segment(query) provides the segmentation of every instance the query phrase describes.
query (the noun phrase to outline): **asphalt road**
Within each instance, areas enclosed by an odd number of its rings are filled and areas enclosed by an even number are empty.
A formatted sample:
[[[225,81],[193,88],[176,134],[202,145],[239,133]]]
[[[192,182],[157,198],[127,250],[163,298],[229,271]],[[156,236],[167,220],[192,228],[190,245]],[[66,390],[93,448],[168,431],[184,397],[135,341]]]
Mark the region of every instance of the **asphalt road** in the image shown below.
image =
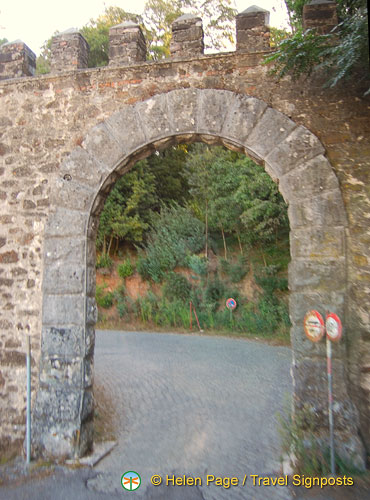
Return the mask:
[[[290,375],[291,353],[289,348],[272,346],[250,340],[192,335],[127,332],[97,332],[95,355],[95,377],[113,403],[116,419],[115,425],[118,444],[114,450],[94,468],[77,470],[59,469],[51,477],[41,480],[34,479],[20,485],[0,487],[0,498],[15,500],[113,499],[125,497],[138,499],[199,500],[289,500],[293,498],[303,498],[284,486],[253,486],[253,475],[276,478],[281,476],[280,465],[280,443],[276,413],[283,411],[293,389]],[[125,491],[121,485],[121,475],[127,471],[135,471],[141,475],[141,487],[135,491]],[[171,485],[173,478],[183,478],[197,478],[197,486]],[[237,478],[238,485],[227,488],[227,484],[216,485],[216,478]],[[154,486],[149,482],[154,474],[159,475],[162,481],[161,486]],[[214,476],[215,480],[207,484],[207,476]],[[331,499],[330,493],[322,497],[309,497]],[[166,487],[167,476],[170,484]]]

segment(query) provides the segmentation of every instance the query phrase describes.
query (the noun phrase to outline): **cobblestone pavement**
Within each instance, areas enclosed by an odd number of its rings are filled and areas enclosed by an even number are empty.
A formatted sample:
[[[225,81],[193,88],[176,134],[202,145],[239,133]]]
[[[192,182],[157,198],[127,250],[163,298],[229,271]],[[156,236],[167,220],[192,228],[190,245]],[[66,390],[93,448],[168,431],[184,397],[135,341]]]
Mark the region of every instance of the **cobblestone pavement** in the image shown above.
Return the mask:
[[[157,498],[160,489],[162,499],[184,491],[185,498],[224,499],[289,499],[289,494],[284,487],[273,487],[269,494],[258,487],[249,488],[248,479],[245,487],[224,488],[204,485],[207,474],[244,478],[245,474],[279,474],[279,438],[276,428],[276,412],[283,409],[285,399],[293,391],[290,375],[291,353],[289,348],[269,346],[261,343],[238,339],[187,335],[105,332],[98,332],[95,365],[96,377],[114,399],[119,416],[119,426],[117,430],[118,446],[97,468],[99,475],[88,483],[88,487],[94,491],[122,492],[119,479],[124,471],[133,470],[141,474],[143,486],[135,492],[135,498]],[[152,474],[198,477],[202,478],[202,487],[169,487],[159,489],[149,484]]]
[[[284,486],[257,487],[252,485],[250,474],[276,477],[281,475],[276,412],[284,410],[286,398],[290,397],[292,386],[290,375],[291,353],[290,348],[271,346],[250,340],[192,335],[127,332],[97,332],[95,356],[95,379],[106,391],[115,408],[117,447],[93,469],[59,470],[51,477],[17,488],[0,488],[0,498],[12,500],[75,499],[105,500],[124,497],[147,500],[239,500],[285,500],[309,498],[317,500],[338,499],[329,492],[317,496],[309,492],[292,491]],[[165,482],[166,476],[201,477],[202,486],[154,486],[149,483],[152,474],[159,474]],[[206,474],[223,477],[238,477],[241,483],[245,475],[249,476],[245,486],[226,488],[206,484]],[[121,475],[128,470],[138,471],[142,479],[142,486],[134,492],[124,491],[120,484]],[[348,495],[343,497],[349,499],[366,498]]]

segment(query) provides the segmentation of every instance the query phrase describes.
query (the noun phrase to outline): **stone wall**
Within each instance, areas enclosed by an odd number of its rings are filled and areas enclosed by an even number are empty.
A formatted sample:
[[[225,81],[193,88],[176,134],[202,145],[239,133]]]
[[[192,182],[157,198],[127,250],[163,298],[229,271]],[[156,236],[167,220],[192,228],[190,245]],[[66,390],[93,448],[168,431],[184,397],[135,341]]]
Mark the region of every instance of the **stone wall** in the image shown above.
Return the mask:
[[[298,192],[298,200],[289,207],[291,224],[317,228],[323,245],[332,249],[328,264],[317,249],[314,256],[309,242],[319,236],[303,230],[291,242],[292,257],[304,251],[312,262],[302,270],[306,258],[298,259],[290,269],[290,286],[292,290],[292,310],[301,312],[293,318],[293,339],[302,339],[301,345],[293,344],[296,358],[319,356],[313,370],[306,359],[296,367],[296,380],[302,385],[295,390],[303,392],[323,386],[322,373],[326,370],[321,361],[323,353],[311,352],[305,342],[301,325],[303,310],[324,307],[322,296],[328,297],[341,316],[345,327],[342,347],[336,354],[341,363],[338,372],[342,383],[335,393],[347,403],[340,411],[353,417],[354,428],[359,427],[363,439],[370,449],[370,293],[370,239],[368,225],[370,214],[369,186],[370,182],[370,102],[363,95],[366,83],[324,90],[320,78],[293,83],[288,77],[278,83],[269,75],[267,67],[260,64],[264,53],[233,53],[191,57],[154,63],[136,63],[130,66],[83,69],[38,77],[26,77],[1,81],[0,86],[0,296],[0,437],[3,447],[11,439],[23,440],[25,401],[25,334],[31,334],[33,354],[33,395],[40,383],[40,395],[45,380],[39,378],[42,320],[42,296],[59,287],[58,271],[65,277],[70,272],[70,285],[77,288],[93,268],[89,266],[76,275],[73,270],[56,268],[52,277],[44,277],[45,262],[56,261],[61,251],[69,258],[83,259],[86,251],[85,237],[72,231],[79,223],[78,213],[68,222],[68,209],[60,221],[56,218],[55,203],[69,204],[62,200],[64,183],[72,181],[68,189],[78,193],[82,211],[84,202],[99,185],[101,192],[108,191],[115,177],[109,177],[106,185],[100,186],[106,175],[106,159],[114,153],[115,142],[107,144],[104,139],[107,125],[99,125],[101,132],[91,135],[90,130],[123,108],[178,89],[222,89],[243,96],[252,96],[312,132],[321,142],[339,183],[342,200],[330,196],[331,186],[323,185],[321,164],[310,164],[310,189],[299,183],[299,174],[280,187],[286,197],[289,189]],[[72,151],[75,156],[88,143],[94,152],[89,175],[75,184],[73,171],[65,173],[62,166]],[[51,384],[54,375],[60,373],[60,360],[56,359],[48,370],[47,384]],[[92,332],[87,338],[83,359],[91,364]],[[338,304],[334,291],[338,287],[347,289],[347,300]],[[73,234],[58,241],[59,228],[68,223]],[[52,220],[54,233],[45,244],[45,227]],[[344,202],[345,220],[339,220],[337,206]],[[151,129],[142,129],[150,145]],[[268,137],[259,136],[258,141],[262,148]],[[191,114],[192,102],[188,99],[184,104]],[[318,294],[311,294],[312,286],[321,290]],[[60,310],[54,313],[67,315],[72,312]],[[313,198],[317,198],[317,204],[306,205]],[[44,305],[44,316],[52,310]],[[209,135],[216,134],[209,123]],[[72,370],[69,383],[75,383]],[[141,156],[132,155],[131,163]],[[337,261],[338,254],[347,256]],[[305,278],[296,282],[297,275]],[[331,278],[325,281],[326,271]],[[269,156],[267,150],[260,157]],[[251,157],[257,152],[249,150]]]

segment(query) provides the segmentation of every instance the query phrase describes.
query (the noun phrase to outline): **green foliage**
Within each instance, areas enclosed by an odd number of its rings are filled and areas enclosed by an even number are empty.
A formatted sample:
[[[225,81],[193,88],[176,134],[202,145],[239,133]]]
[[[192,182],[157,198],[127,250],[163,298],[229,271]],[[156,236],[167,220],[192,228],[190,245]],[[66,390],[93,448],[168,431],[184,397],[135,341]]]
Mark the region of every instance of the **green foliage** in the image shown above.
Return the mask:
[[[113,292],[109,292],[105,293],[104,291],[106,287],[106,285],[97,285],[96,288],[96,301],[98,305],[99,306],[103,308],[108,309],[113,306],[114,296]]]
[[[96,67],[108,65],[109,60],[109,28],[125,21],[132,21],[136,23],[142,23],[142,19],[139,15],[127,12],[121,8],[110,6],[111,7],[106,7],[104,13],[95,20],[90,18],[90,22],[81,29],[81,33],[89,44],[90,50],[88,64],[89,67]]]
[[[184,302],[189,300],[191,288],[190,284],[186,278],[180,274],[173,272],[169,272],[166,276],[165,282],[163,288],[163,296],[170,302],[176,300],[180,300]]]
[[[228,261],[224,259],[221,259],[221,267],[224,273],[228,275],[232,283],[237,283],[241,281],[245,276],[248,270],[247,264],[247,260],[245,256],[239,256],[237,262],[233,263]]]
[[[276,266],[268,266],[263,268],[261,274],[255,274],[255,280],[258,285],[261,286],[266,294],[271,295],[277,290],[284,291],[288,291],[288,282],[286,278],[282,278],[277,276],[277,270]]]
[[[60,32],[56,30],[53,35],[49,39],[45,41],[41,48],[41,54],[37,57],[36,62],[36,75],[46,74],[50,72],[51,56],[51,52],[52,38]]]
[[[187,257],[186,262],[187,267],[193,271],[193,272],[202,277],[207,275],[208,263],[208,259],[203,256],[193,255],[191,255]]]
[[[338,2],[338,12],[342,20],[339,24],[331,33],[323,35],[318,34],[313,28],[303,32],[301,24],[302,10],[305,0],[291,1],[286,0],[287,5],[290,4],[291,22],[294,28],[294,33],[290,38],[284,39],[278,44],[276,52],[264,59],[266,64],[273,64],[271,72],[281,78],[289,74],[295,79],[303,75],[310,75],[317,70],[326,70],[326,86],[333,87],[341,81],[354,75],[358,78],[368,79],[370,75],[368,60],[368,19],[366,5],[364,0],[357,0],[353,1],[345,0]]]
[[[98,269],[102,268],[111,269],[113,266],[113,261],[110,256],[106,253],[103,253],[97,256],[96,264],[96,268]]]
[[[224,283],[220,280],[218,276],[209,281],[205,289],[205,299],[207,303],[213,306],[217,306],[220,299],[224,296],[225,292],[225,287]]]
[[[117,268],[118,275],[122,278],[124,278],[128,277],[132,275],[134,271],[134,269],[129,259],[127,259],[122,262]]]
[[[145,256],[142,251],[137,266],[137,270],[143,279],[151,279],[156,282],[160,282],[168,271],[172,271],[177,266],[182,265],[186,265],[186,258],[189,254],[198,252],[203,248],[204,242],[204,227],[201,221],[192,216],[187,209],[176,204],[169,207],[163,206],[160,213],[153,215],[152,221],[151,231],[148,237],[148,242],[145,246]]]
[[[270,71],[281,78],[289,74],[296,80],[302,75],[310,75],[315,67],[321,64],[325,57],[327,57],[331,48],[330,44],[332,35],[318,35],[315,29],[311,29],[304,31],[300,28],[292,37],[284,39],[279,43],[278,48],[274,53],[265,59],[265,64],[274,63],[274,68]]]

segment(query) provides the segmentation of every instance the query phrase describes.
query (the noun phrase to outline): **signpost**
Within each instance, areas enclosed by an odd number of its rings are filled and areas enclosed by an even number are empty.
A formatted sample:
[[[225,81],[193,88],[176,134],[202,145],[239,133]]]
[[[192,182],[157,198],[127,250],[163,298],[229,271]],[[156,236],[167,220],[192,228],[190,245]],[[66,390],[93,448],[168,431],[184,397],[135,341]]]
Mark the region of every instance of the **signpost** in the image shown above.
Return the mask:
[[[232,313],[234,309],[235,309],[237,305],[236,300],[232,298],[228,298],[226,301],[226,307],[229,309],[230,313],[230,326],[232,326]]]
[[[334,438],[333,404],[332,379],[332,347],[331,343],[339,341],[342,335],[342,326],[340,318],[335,313],[327,313],[325,324],[323,318],[319,312],[315,310],[307,312],[304,318],[304,330],[307,337],[313,342],[320,342],[326,330],[327,369],[328,385],[328,404],[330,439],[330,451],[331,473],[334,477],[335,474]]]
[[[340,340],[342,332],[342,326],[341,321],[338,316],[333,313],[327,313],[325,326],[326,328],[326,338],[327,360],[328,393],[329,419],[330,441],[331,474],[335,476],[334,438],[334,432],[333,409],[332,379],[332,349],[331,342]]]

